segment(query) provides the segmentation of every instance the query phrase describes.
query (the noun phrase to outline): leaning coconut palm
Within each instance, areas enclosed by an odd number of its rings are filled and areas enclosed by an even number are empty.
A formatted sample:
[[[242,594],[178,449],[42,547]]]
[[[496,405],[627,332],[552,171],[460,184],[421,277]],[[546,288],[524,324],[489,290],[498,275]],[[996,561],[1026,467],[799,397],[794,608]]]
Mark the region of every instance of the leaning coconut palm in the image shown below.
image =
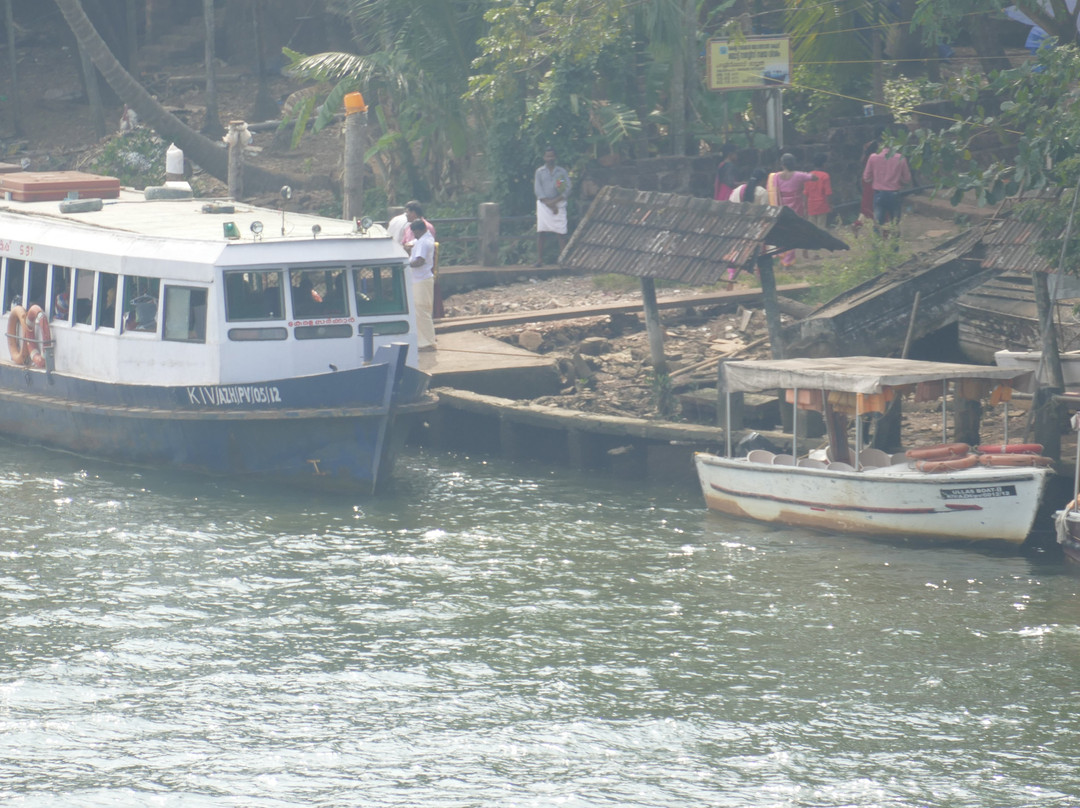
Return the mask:
[[[121,99],[137,112],[142,122],[155,130],[164,140],[174,142],[187,157],[217,179],[227,183],[227,153],[223,145],[199,134],[169,112],[147,92],[145,88],[128,73],[118,61],[86,15],[79,0],[55,0],[78,42],[105,79]],[[244,184],[247,191],[275,189],[286,183],[298,184],[297,178],[281,176],[249,165],[244,165]]]

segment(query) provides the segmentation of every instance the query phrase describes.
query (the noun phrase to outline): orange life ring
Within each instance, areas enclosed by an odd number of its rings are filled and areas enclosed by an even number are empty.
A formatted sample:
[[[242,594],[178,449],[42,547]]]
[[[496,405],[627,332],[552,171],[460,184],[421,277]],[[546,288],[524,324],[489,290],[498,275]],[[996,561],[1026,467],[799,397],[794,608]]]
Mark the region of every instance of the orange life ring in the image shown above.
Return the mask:
[[[966,443],[951,443],[916,449],[907,450],[906,457],[915,460],[944,460],[965,455],[970,451],[970,445]]]
[[[983,466],[992,467],[1051,467],[1055,461],[1051,458],[1028,454],[984,454],[979,456],[979,461]]]
[[[975,454],[969,454],[945,460],[920,460],[916,461],[916,468],[921,471],[931,473],[965,469],[974,467],[979,461],[979,456]]]
[[[29,360],[35,367],[44,368],[46,364],[44,352],[46,347],[52,343],[51,331],[46,313],[36,303],[28,311],[26,317],[27,326],[30,332],[30,341]]]
[[[977,446],[977,451],[983,454],[1022,454],[1041,455],[1044,447],[1040,444],[1032,443],[1018,443],[1014,444],[984,445]]]
[[[27,326],[26,322],[27,312],[22,306],[15,305],[10,311],[6,336],[10,355],[13,362],[20,365],[24,365],[28,362],[30,351],[30,342],[25,338]]]

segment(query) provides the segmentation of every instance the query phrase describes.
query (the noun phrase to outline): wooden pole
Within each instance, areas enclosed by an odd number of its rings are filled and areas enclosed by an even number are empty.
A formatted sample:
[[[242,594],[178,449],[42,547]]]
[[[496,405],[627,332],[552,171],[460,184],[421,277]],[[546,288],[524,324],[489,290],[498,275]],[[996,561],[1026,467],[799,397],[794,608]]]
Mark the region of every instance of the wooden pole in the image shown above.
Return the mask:
[[[646,327],[649,340],[650,352],[654,372],[658,375],[667,373],[666,358],[664,352],[662,322],[657,304],[654,279],[649,277],[641,277],[641,286]]]
[[[231,121],[226,138],[228,149],[228,192],[231,199],[240,200],[243,195],[243,151],[250,136],[247,132],[247,124],[242,121]]]
[[[345,125],[345,145],[343,183],[343,219],[357,219],[363,215],[363,183],[366,124],[367,111],[346,112]]]
[[[785,349],[783,341],[781,320],[772,257],[767,255],[758,259],[758,269],[762,292],[763,304],[771,347],[771,354],[773,359],[785,359]]]

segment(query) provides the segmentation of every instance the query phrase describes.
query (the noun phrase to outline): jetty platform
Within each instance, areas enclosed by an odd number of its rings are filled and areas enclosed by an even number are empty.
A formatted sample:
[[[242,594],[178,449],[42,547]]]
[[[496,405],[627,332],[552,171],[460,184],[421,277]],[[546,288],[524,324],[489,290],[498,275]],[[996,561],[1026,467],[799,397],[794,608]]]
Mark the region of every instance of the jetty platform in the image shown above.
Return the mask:
[[[694,480],[692,456],[696,450],[718,450],[723,444],[723,430],[717,427],[599,414],[534,403],[535,399],[559,394],[562,382],[554,359],[478,333],[482,328],[643,311],[640,302],[516,312],[436,321],[438,351],[420,353],[420,368],[432,375],[432,385],[440,404],[411,438],[420,444],[447,449],[458,449],[616,473],[620,477]],[[671,295],[657,301],[660,309],[759,303],[760,290]],[[780,294],[796,294],[809,288],[809,284],[791,284],[777,288]]]

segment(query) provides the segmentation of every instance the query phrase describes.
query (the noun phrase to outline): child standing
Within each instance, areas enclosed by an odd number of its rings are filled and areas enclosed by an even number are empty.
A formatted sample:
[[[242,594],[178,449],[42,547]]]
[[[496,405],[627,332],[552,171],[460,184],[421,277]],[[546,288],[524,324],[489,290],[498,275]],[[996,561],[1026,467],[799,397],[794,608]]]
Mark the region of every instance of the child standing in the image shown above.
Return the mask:
[[[813,159],[813,168],[811,172],[819,181],[805,184],[803,190],[806,197],[807,213],[808,219],[819,228],[825,229],[827,225],[827,217],[832,210],[830,202],[832,191],[830,175],[824,169],[827,159],[826,154],[817,154]]]
[[[803,188],[806,199],[807,218],[816,226],[822,229],[826,229],[828,216],[832,209],[830,204],[832,192],[830,175],[824,169],[827,159],[826,154],[816,154],[813,159],[813,169],[810,173],[817,178],[817,182],[806,183]],[[804,257],[808,254],[804,250]]]

